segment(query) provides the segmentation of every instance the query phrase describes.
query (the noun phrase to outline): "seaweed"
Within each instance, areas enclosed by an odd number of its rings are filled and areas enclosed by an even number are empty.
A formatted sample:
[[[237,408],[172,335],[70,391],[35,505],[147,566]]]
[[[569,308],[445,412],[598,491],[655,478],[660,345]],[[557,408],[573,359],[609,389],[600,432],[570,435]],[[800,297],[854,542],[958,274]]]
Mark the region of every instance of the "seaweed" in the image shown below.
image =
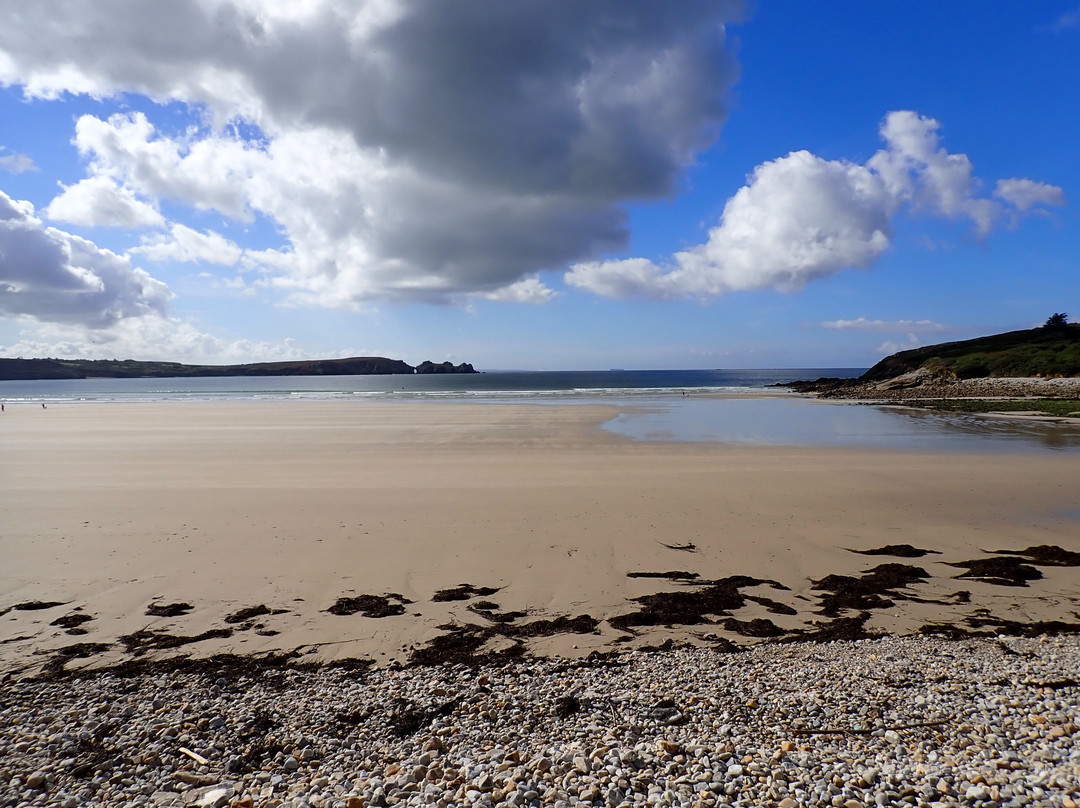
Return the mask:
[[[401,615],[405,613],[404,605],[413,602],[396,593],[389,593],[384,596],[365,594],[353,597],[342,596],[333,604],[326,611],[332,614],[346,616],[361,613],[363,617],[378,618]],[[397,599],[397,603],[390,602]]]
[[[1034,567],[1021,561],[1015,556],[999,556],[977,559],[960,562],[946,562],[949,566],[968,570],[954,578],[959,579],[974,580],[1001,586],[1024,587],[1028,586],[1028,581],[1042,579],[1042,573]]]
[[[618,630],[633,632],[632,627],[667,625],[695,625],[712,622],[706,615],[726,616],[732,611],[744,607],[747,598],[740,592],[742,588],[766,584],[781,588],[777,582],[745,576],[732,576],[721,580],[697,582],[693,584],[704,588],[664,592],[633,598],[634,602],[641,604],[642,608],[637,612],[616,616],[608,619],[609,625]]]
[[[830,593],[821,597],[819,614],[835,617],[845,610],[859,610],[888,608],[896,605],[892,599],[906,599],[897,590],[931,578],[926,571],[918,567],[902,564],[893,563],[880,565],[864,572],[859,578],[833,574],[812,583],[812,589],[825,591]]]
[[[475,587],[470,584],[466,583],[453,588],[440,590],[435,593],[432,598],[432,602],[464,601],[476,596],[487,597],[495,594],[502,588],[486,587]]]
[[[155,602],[148,606],[145,613],[147,616],[168,617],[184,616],[194,608],[190,603],[179,602],[168,604],[159,604]]]
[[[1009,555],[1018,556],[1035,565],[1043,566],[1080,567],[1080,553],[1068,551],[1060,547],[1049,545],[1028,546],[1025,550],[998,550],[993,552],[998,555]]]
[[[130,634],[122,636],[118,640],[124,647],[126,652],[135,656],[141,656],[149,650],[162,650],[171,649],[210,639],[225,638],[232,636],[233,629],[212,629],[193,636],[175,635],[143,629]]]
[[[51,626],[55,626],[71,630],[79,627],[84,623],[92,621],[94,618],[89,615],[77,613],[73,613],[58,618],[50,623]]]
[[[916,558],[923,557],[928,554],[941,554],[940,551],[917,548],[909,544],[897,544],[893,545],[887,545],[876,549],[860,550],[849,549],[850,552],[866,555],[884,555],[903,558]]]

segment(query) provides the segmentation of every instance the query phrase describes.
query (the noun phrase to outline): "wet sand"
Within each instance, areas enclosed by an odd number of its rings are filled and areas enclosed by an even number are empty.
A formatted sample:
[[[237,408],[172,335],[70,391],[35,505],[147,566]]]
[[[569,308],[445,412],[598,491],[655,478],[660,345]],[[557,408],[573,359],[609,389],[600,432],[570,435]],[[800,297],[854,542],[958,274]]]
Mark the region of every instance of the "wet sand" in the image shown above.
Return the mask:
[[[58,659],[70,669],[166,656],[299,651],[305,659],[417,660],[433,641],[449,638],[470,653],[524,648],[533,653],[572,654],[677,641],[703,644],[813,635],[824,630],[1037,633],[1051,621],[1080,625],[1080,522],[1075,518],[1080,469],[1074,453],[995,456],[876,450],[632,442],[600,428],[618,412],[610,407],[447,403],[228,402],[76,405],[8,408],[0,425],[0,673],[28,673]],[[994,555],[1039,546],[1059,547],[1057,555]],[[851,551],[891,547],[894,554],[862,555]],[[901,545],[933,553],[905,558]]]

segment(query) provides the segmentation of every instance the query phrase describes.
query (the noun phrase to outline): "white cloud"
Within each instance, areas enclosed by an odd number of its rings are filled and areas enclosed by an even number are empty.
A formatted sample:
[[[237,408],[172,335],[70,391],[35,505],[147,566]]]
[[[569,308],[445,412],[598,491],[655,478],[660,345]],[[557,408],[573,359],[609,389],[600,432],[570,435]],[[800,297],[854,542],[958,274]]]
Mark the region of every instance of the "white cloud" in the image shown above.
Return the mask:
[[[944,333],[952,330],[950,326],[929,320],[899,320],[895,321],[873,320],[864,317],[860,317],[852,320],[839,319],[820,323],[822,327],[829,330],[895,333]]]
[[[1061,188],[1027,180],[1000,181],[994,199],[978,196],[979,185],[966,154],[951,154],[939,146],[938,122],[906,111],[888,113],[879,130],[886,146],[863,165],[841,160],[826,160],[802,150],[758,166],[743,187],[726,203],[719,224],[711,230],[707,243],[675,254],[665,266],[640,258],[576,263],[565,276],[566,283],[602,296],[691,297],[705,299],[740,290],[769,289],[788,292],[798,290],[808,282],[848,268],[867,268],[891,246],[892,219],[906,206],[926,214],[970,220],[979,234],[986,234],[998,221],[1032,211],[1036,205],[1063,202]]]
[[[1000,199],[1017,208],[1020,212],[1025,213],[1037,205],[1052,206],[1060,206],[1066,203],[1064,191],[1059,187],[1026,179],[1012,178],[997,181],[993,196]]]
[[[0,30],[0,83],[20,85],[27,96],[144,94],[158,101],[180,100],[205,110],[213,127],[166,138],[141,114],[103,120],[87,115],[77,123],[76,142],[91,172],[154,203],[167,198],[246,222],[263,215],[283,233],[284,243],[260,267],[297,302],[350,307],[367,300],[454,301],[473,295],[532,300],[545,295],[528,279],[625,244],[625,202],[662,198],[676,191],[680,172],[714,140],[726,116],[725,95],[738,72],[725,50],[723,23],[742,14],[739,0],[669,4],[598,0],[519,0],[493,8],[488,0],[433,2],[310,0],[174,0],[165,7],[128,0],[55,0],[28,4]],[[252,141],[223,135],[227,121],[258,125],[263,135]]]
[[[106,328],[88,329],[77,324],[63,323],[27,323],[19,340],[7,346],[0,346],[0,356],[39,356],[92,359],[130,359],[159,361],[166,356],[169,360],[193,364],[233,364],[263,361],[279,361],[313,358],[290,338],[276,343],[247,340],[227,341],[201,331],[188,322],[164,315],[152,315],[118,322]]]
[[[142,256],[154,262],[173,261],[187,263],[208,263],[231,267],[239,262],[244,252],[238,245],[213,231],[202,233],[175,222],[171,227],[168,235],[157,235],[143,239],[141,246],[130,249],[129,254]]]
[[[531,277],[522,280],[495,291],[485,293],[481,296],[486,299],[498,302],[532,303],[539,304],[550,302],[557,293],[545,285],[535,277]]]
[[[908,333],[905,340],[887,340],[879,345],[875,351],[880,354],[889,355],[902,351],[909,350],[921,347],[925,343],[914,333]]]
[[[150,227],[159,227],[165,225],[165,219],[154,207],[138,199],[130,189],[118,185],[107,176],[95,176],[64,188],[61,194],[52,200],[44,212],[49,219],[87,227],[100,226],[111,226],[134,230]]]
[[[129,259],[98,247],[89,241],[51,227],[46,227],[35,217],[32,204],[11,199],[0,190],[0,316],[31,317],[39,321],[76,324],[86,328],[104,328],[125,320],[164,314],[171,294],[166,286],[132,264]]]
[[[1080,27],[1080,6],[1072,11],[1064,13],[1057,19],[1052,27],[1054,30],[1059,32],[1071,28]]]
[[[27,155],[21,153],[15,152],[0,146],[0,169],[13,174],[16,174],[39,170],[33,160]]]
[[[671,285],[659,267],[647,259],[633,258],[615,261],[586,262],[577,264],[564,276],[564,280],[572,286],[589,291],[600,296],[622,299],[637,296],[664,297]]]

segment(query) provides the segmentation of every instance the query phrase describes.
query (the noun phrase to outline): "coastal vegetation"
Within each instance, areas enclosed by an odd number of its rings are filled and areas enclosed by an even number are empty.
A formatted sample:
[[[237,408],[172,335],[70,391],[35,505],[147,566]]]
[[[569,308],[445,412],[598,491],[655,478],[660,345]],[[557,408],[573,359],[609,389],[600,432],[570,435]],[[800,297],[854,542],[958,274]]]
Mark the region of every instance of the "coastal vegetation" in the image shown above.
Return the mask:
[[[1041,328],[1015,331],[968,340],[938,344],[899,352],[880,361],[861,377],[861,381],[882,381],[918,370],[925,370],[937,377],[964,379],[991,377],[1014,378],[1080,376],[1080,324],[1069,324],[1064,313],[1051,316]]]
[[[1057,417],[1069,417],[1080,418],[1080,399],[1073,398],[1065,399],[1032,399],[1012,400],[990,399],[957,399],[929,399],[904,402],[909,406],[917,406],[922,408],[955,413],[987,413],[1036,414]]]

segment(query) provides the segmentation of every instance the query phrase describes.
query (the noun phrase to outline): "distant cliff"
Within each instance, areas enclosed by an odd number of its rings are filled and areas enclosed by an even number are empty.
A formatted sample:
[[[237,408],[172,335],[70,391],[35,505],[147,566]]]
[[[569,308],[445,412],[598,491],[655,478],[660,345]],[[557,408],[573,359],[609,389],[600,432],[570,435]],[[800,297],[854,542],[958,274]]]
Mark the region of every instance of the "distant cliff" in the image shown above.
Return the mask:
[[[476,373],[472,365],[468,363],[462,363],[455,366],[451,362],[447,361],[437,364],[426,360],[416,367],[416,374],[445,373]]]
[[[473,367],[466,363],[456,366],[446,362],[439,365],[425,361],[416,369],[402,361],[380,357],[352,357],[341,359],[309,360],[231,365],[186,365],[178,363],[126,360],[34,359],[0,359],[0,380],[32,380],[55,379],[262,376],[383,375],[441,372],[476,373]]]

